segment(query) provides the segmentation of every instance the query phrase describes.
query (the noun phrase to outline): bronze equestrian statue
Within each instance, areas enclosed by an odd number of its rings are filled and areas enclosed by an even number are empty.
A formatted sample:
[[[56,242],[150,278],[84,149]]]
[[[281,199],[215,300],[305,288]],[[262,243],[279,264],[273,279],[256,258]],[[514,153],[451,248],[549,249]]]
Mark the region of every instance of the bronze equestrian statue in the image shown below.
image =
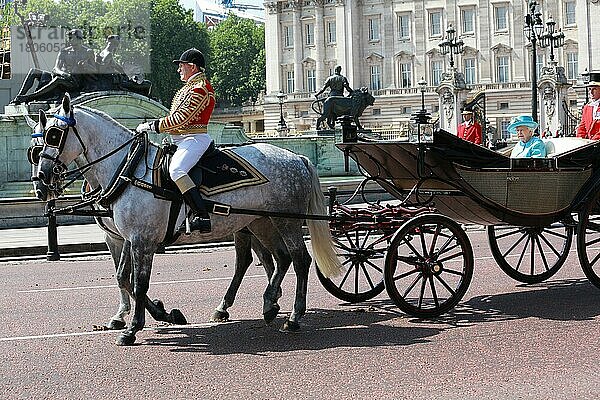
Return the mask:
[[[352,91],[350,97],[338,96],[329,97],[323,102],[322,113],[317,109],[316,104],[324,100],[315,100],[311,106],[313,110],[320,115],[317,121],[316,129],[320,131],[322,122],[326,121],[330,129],[334,129],[336,119],[341,116],[346,115],[351,116],[358,129],[363,129],[358,119],[366,108],[374,104],[375,98],[369,93],[367,88],[365,87]]]

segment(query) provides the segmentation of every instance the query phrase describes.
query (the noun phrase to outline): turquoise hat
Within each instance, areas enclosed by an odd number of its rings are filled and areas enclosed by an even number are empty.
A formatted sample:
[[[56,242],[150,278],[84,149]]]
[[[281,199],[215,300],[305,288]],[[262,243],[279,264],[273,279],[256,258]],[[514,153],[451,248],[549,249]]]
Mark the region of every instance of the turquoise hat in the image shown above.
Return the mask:
[[[525,126],[533,130],[537,128],[539,124],[533,120],[532,116],[526,115],[520,115],[512,119],[510,123],[507,127],[508,132],[512,134],[516,134],[516,128],[519,126]]]

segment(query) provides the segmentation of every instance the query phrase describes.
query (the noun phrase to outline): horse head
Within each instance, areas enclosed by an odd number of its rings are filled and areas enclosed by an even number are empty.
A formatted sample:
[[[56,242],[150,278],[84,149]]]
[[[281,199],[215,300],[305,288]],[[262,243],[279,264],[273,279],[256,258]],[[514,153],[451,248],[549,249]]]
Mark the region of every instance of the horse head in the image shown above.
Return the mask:
[[[86,150],[75,127],[75,120],[70,97],[67,92],[64,97],[59,107],[50,118],[44,112],[40,110],[38,123],[33,135],[33,140],[37,140],[37,144],[30,147],[30,161],[33,165],[37,164],[32,180],[36,191],[36,196],[44,201],[56,198],[62,191],[60,185],[69,164]]]

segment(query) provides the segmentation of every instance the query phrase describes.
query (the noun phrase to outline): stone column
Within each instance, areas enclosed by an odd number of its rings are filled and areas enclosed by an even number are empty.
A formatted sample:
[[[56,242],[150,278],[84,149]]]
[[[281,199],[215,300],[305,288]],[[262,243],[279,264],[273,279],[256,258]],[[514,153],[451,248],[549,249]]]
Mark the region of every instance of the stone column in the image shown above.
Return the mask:
[[[303,80],[302,68],[303,48],[301,14],[301,1],[292,1],[293,15],[294,55],[294,92],[298,92],[303,90],[302,86]]]
[[[465,83],[463,74],[456,71],[449,73],[444,73],[443,80],[436,90],[439,95],[439,127],[451,133],[456,134],[458,124],[460,123],[461,107],[464,103],[466,99],[468,90]]]
[[[324,9],[323,11],[324,0],[316,0],[315,3],[316,10],[315,17],[315,28],[314,26],[315,44],[316,76],[317,88],[325,80],[326,76],[324,72],[325,70],[325,66],[323,62],[324,58],[325,40],[325,30],[323,17]]]
[[[541,94],[540,111],[540,133],[547,137],[552,137],[563,136],[574,133],[564,131],[563,121],[565,121],[565,111],[563,107],[563,103],[567,97],[567,91],[571,85],[569,84],[565,74],[564,67],[560,67],[555,64],[543,68],[541,77],[539,81],[538,87]]]
[[[280,30],[280,12],[278,3],[275,1],[265,2],[266,13],[265,18],[265,36],[273,43],[265,48],[267,64],[266,65],[266,95],[272,95],[277,93],[284,88],[281,66],[283,44],[282,43],[282,33]]]

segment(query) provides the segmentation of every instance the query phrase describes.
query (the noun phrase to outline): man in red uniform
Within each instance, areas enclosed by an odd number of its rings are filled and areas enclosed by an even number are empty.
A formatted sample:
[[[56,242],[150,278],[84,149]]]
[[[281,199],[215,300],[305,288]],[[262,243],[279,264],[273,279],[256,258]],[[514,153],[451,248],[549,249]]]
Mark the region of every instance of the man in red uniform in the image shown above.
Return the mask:
[[[190,224],[190,229],[206,233],[211,231],[210,217],[206,209],[198,187],[194,183],[188,174],[192,167],[197,163],[208,148],[212,140],[207,132],[208,123],[215,105],[214,91],[206,77],[204,55],[198,50],[193,48],[185,51],[179,59],[173,61],[178,67],[180,78],[186,84],[175,94],[169,115],[155,121],[142,123],[135,130],[139,132],[150,131],[170,134],[173,142],[179,147],[172,158],[169,168],[169,174],[183,195],[185,201],[194,213],[194,218]]]
[[[600,140],[600,72],[590,72],[590,81],[587,85],[589,89],[592,100],[583,107],[581,121],[577,128],[577,137],[595,140]]]
[[[481,146],[482,142],[482,130],[481,126],[478,122],[474,120],[474,111],[470,108],[466,108],[461,112],[464,122],[458,125],[457,136],[462,139],[476,144]]]

